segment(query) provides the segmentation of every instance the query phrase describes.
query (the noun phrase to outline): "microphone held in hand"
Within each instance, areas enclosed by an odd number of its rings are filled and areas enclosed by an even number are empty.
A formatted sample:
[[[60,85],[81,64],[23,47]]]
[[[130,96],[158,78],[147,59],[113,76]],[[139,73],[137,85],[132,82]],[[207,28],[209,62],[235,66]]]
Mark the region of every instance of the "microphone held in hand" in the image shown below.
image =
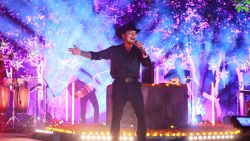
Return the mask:
[[[147,55],[147,54],[144,47],[142,45],[139,41],[135,40],[134,43],[134,45],[140,49],[143,55]]]

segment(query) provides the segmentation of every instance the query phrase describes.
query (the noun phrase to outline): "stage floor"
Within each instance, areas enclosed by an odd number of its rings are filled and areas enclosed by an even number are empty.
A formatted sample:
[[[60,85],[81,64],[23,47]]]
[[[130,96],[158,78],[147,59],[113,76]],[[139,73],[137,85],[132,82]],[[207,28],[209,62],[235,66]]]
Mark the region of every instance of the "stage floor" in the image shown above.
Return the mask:
[[[43,141],[39,139],[39,140],[37,139],[33,139],[32,136],[34,133],[0,133],[0,141]]]
[[[235,128],[231,125],[226,125],[222,123],[219,123],[214,125],[208,124],[202,124],[194,126],[190,126],[185,128],[177,128],[179,129],[173,127],[169,129],[147,129],[147,140],[152,141],[184,140],[238,140],[243,135],[240,129]],[[107,140],[107,141],[111,139],[109,132],[110,127],[107,125],[101,124],[103,125],[84,125],[78,124],[80,125],[60,124],[47,125],[44,129],[37,129],[35,134],[39,134],[42,138],[41,134],[48,134],[57,136],[56,138],[60,138],[60,140],[64,140],[95,141]],[[135,135],[136,127],[130,127],[128,128],[121,128],[120,136],[120,140],[127,141],[135,141]]]

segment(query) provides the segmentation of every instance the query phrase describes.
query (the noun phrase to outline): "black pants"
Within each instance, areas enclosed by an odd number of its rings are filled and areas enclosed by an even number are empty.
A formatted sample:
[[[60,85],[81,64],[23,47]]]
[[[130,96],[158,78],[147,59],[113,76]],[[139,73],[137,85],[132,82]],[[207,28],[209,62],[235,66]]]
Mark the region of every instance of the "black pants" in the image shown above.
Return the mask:
[[[86,123],[86,109],[88,100],[90,100],[91,103],[94,109],[94,123],[98,123],[99,121],[99,107],[95,92],[96,91],[93,91],[91,92],[85,96],[80,99],[81,107],[81,117],[82,123]]]
[[[113,109],[112,118],[111,129],[111,133],[113,140],[111,141],[117,141],[119,136],[120,128],[120,123],[122,116],[124,107],[126,103],[126,102],[131,101],[133,107],[138,121],[137,132],[138,140],[141,141],[146,141],[146,128],[145,124],[144,107],[143,98],[141,88],[141,83],[137,81],[127,82],[116,80],[113,82],[112,97],[112,111]]]

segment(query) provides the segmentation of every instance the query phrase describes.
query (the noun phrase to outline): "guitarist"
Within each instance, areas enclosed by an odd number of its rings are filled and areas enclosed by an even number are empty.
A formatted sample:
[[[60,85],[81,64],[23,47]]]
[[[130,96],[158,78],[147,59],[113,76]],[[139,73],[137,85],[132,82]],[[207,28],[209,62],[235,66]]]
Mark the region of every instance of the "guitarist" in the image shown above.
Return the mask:
[[[87,84],[79,79],[76,79],[68,85],[68,91],[72,96],[72,84],[74,81],[74,89],[75,95],[74,93],[75,98],[80,98],[81,110],[81,123],[85,124],[86,122],[86,109],[88,100],[90,101],[94,109],[94,123],[97,124],[98,124],[99,120],[99,107],[96,95],[96,89],[94,89],[92,85],[88,84]]]

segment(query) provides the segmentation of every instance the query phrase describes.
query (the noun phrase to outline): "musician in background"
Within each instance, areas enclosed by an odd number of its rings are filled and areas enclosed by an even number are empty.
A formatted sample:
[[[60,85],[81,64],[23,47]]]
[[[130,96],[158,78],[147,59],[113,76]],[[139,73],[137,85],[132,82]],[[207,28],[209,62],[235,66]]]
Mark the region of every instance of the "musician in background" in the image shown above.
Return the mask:
[[[7,76],[5,67],[4,62],[4,57],[0,52],[0,86],[3,86],[4,84],[4,78],[8,77]]]
[[[86,122],[86,109],[88,100],[90,101],[94,109],[94,123],[97,124],[99,123],[99,107],[96,95],[96,90],[91,84],[87,84],[79,79],[78,78],[68,85],[68,91],[72,96],[72,84],[74,81],[74,89],[75,95],[74,93],[75,98],[80,98],[81,110],[81,123],[85,124]]]
[[[248,116],[250,116],[250,70],[248,66],[247,68],[243,70],[244,69],[240,70],[239,76],[238,74],[240,85],[240,90],[242,90],[246,92],[241,92],[239,96],[240,104],[240,111],[241,115]]]
[[[215,115],[215,121],[217,122],[221,122],[221,111],[220,100],[218,96],[219,92],[219,85],[221,77],[221,72],[219,66],[220,66],[222,62],[223,56],[222,52],[219,52],[219,54],[214,54],[210,56],[209,56],[209,60],[213,58],[210,58],[211,57],[218,57],[220,58],[216,59],[217,61],[215,64],[211,63],[207,63],[208,67],[205,71],[202,83],[201,91],[202,95],[205,99],[209,101],[208,103],[205,101],[208,105],[205,104],[205,103],[202,105],[207,105],[203,107],[206,109],[205,117],[209,119],[210,120],[212,120],[212,114],[211,116],[212,111],[210,105],[211,107],[212,97],[212,92],[214,96]],[[213,84],[213,90],[212,87],[212,82]]]
[[[8,88],[5,88],[5,81],[4,81],[5,79],[4,78],[6,77],[6,73],[4,63],[4,59],[2,54],[0,52],[0,113],[2,113],[6,112],[7,107],[8,109],[8,104],[9,98],[6,93],[6,92],[9,93],[5,90]],[[0,122],[2,122],[2,118],[1,117]]]
[[[219,99],[220,97],[220,104],[222,111],[222,115],[227,116],[237,115],[237,94],[239,90],[239,81],[237,73],[237,65],[234,63],[228,63],[226,61],[220,70],[220,81],[218,89],[219,94],[218,95]]]

